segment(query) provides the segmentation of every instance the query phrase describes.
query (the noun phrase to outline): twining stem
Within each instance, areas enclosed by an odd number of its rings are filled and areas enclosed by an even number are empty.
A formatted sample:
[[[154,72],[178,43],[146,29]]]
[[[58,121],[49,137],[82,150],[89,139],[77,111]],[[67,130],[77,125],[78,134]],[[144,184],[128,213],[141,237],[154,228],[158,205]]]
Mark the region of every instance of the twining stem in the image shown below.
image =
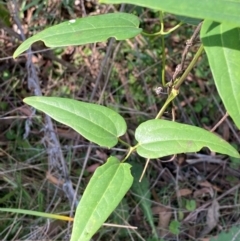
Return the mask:
[[[195,65],[199,57],[202,53],[204,48],[203,49],[203,45],[201,45],[198,50],[194,57],[183,74],[180,78],[175,80],[171,89],[170,95],[168,97],[166,101],[161,109],[155,118],[156,119],[157,119],[161,118],[166,109],[171,102],[172,101],[173,101],[178,94],[179,93],[179,89],[181,85],[188,75]]]
[[[157,119],[161,118],[166,109],[173,99],[178,95],[179,91],[174,89],[174,87],[171,91],[170,95],[168,97],[163,106],[155,118],[156,119]]]
[[[174,87],[177,91],[178,90],[185,79],[188,75],[195,65],[198,59],[202,53],[204,49],[202,43],[198,50],[194,56],[194,57],[183,74],[174,84],[174,85],[173,89]]]
[[[174,80],[173,84],[172,84],[170,93],[168,97],[163,106],[155,118],[156,119],[160,119],[170,103],[175,99],[179,92],[179,89],[181,85],[195,65],[199,57],[202,53],[204,49],[202,44],[198,50],[194,57],[183,74],[179,79]],[[154,36],[161,35],[162,38],[163,64],[164,67],[165,65],[166,57],[164,53],[165,45],[164,39],[162,35],[165,35],[170,33],[179,27],[183,23],[180,23],[173,28],[167,32],[164,32],[163,18],[163,14],[161,11],[160,16],[161,28],[159,32],[154,34],[151,34],[143,33],[143,35],[150,36]],[[117,139],[123,144],[129,148],[128,152],[124,159],[123,158],[122,162],[125,162],[132,152],[134,152],[136,148],[137,148],[139,144],[138,144],[133,147],[130,146],[130,145],[119,138]],[[163,66],[162,70],[162,81],[164,87],[166,85],[165,80],[165,70]]]
[[[165,77],[165,68],[166,60],[165,45],[165,40],[164,35],[161,35],[161,43],[162,47],[161,45],[162,51],[162,66],[161,71],[162,77],[161,75],[162,79],[162,85],[165,86],[166,86]],[[163,17],[163,13],[161,10],[160,14],[159,19],[160,17],[160,21],[161,31],[164,32],[164,26]]]
[[[158,32],[151,34],[145,33],[147,32],[142,32],[143,35],[151,37],[160,36],[161,36],[161,40],[162,56],[162,66],[161,70],[162,84],[165,88],[166,85],[165,78],[165,66],[164,68],[166,61],[165,45],[165,41],[164,36],[168,34],[169,34],[174,31],[182,25],[183,23],[181,22],[166,32],[165,33],[164,24],[164,12],[160,11],[159,14],[160,26],[160,30]]]
[[[160,35],[162,36],[167,35],[174,31],[178,28],[184,23],[182,22],[178,23],[177,25],[170,29],[166,32],[165,33],[164,27],[164,23],[163,19],[164,15],[164,12],[160,11],[159,13],[160,13],[159,17],[160,21],[160,30],[158,32],[151,34],[144,32],[141,33],[145,36],[151,37],[160,36]]]
[[[134,147],[130,147],[127,154],[123,160],[121,161],[122,163],[126,161],[131,154],[131,153],[135,151],[135,150],[138,146],[139,144],[135,145]]]
[[[159,31],[155,33],[150,34],[145,32],[142,32],[142,35],[150,37],[153,37],[161,35],[167,35],[174,31],[178,28],[184,23],[181,22],[166,32],[162,31],[162,29]]]
[[[118,141],[123,144],[123,145],[128,147],[129,149],[131,147],[128,143],[124,141],[120,138],[118,138]]]

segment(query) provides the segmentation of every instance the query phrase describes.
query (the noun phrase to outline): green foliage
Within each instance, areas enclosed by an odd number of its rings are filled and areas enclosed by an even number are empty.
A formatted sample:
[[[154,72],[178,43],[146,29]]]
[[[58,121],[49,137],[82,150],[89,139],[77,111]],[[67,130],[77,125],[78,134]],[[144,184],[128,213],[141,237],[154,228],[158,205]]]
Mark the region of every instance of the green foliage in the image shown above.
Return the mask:
[[[46,46],[51,47],[59,47],[71,45],[81,45],[89,43],[101,42],[106,40],[111,37],[115,37],[117,40],[121,40],[133,37],[139,34],[142,30],[138,28],[139,24],[139,21],[137,17],[131,14],[123,13],[118,13],[114,14],[108,14],[88,17],[84,18],[74,19],[67,21],[52,27],[48,28],[24,41],[17,49],[12,56],[15,58],[20,54],[26,50],[35,42],[40,40],[44,42]]]
[[[110,217],[109,220],[109,222],[116,224],[119,224],[123,222],[123,220],[127,222],[128,222],[131,217],[132,216],[128,214],[132,211],[132,209],[128,203],[127,197],[124,197],[118,206],[114,211]],[[129,237],[129,230],[125,229],[120,229],[118,230],[117,231],[117,236],[125,239]]]
[[[176,4],[176,0],[161,1],[151,0],[145,1],[147,0],[100,0],[101,3],[115,4],[120,3],[127,3],[141,6],[163,11],[164,12],[168,12],[179,15],[195,18],[204,19],[208,19],[213,21],[230,23],[231,24],[240,25],[239,13],[240,5],[240,1],[213,0],[209,1],[210,0],[204,0],[200,1],[196,0],[184,0],[180,1]]]
[[[116,145],[118,141],[118,137],[122,135],[126,132],[126,122],[119,114],[112,110],[103,106],[92,104],[64,98],[52,97],[29,97],[24,99],[24,102],[44,112],[56,120],[71,127],[87,139],[100,145],[110,148]]]
[[[233,119],[236,125],[240,128],[240,83],[239,79],[240,73],[240,46],[239,42],[240,28],[237,28],[233,25],[226,23],[218,23],[206,20],[205,20],[202,27],[201,32],[201,38],[204,45],[205,50],[207,54],[209,62],[218,92],[229,114]]]
[[[194,152],[198,151],[204,147],[208,147],[213,151],[225,154],[236,157],[240,157],[239,156],[238,152],[228,143],[214,134],[211,133],[203,129],[197,127],[164,120],[154,119],[156,120],[150,120],[143,123],[136,129],[135,138],[139,143],[137,146],[137,152],[140,156],[148,158],[157,158],[169,155],[185,152]]]
[[[224,232],[220,233],[221,234],[216,237],[212,237],[210,240],[211,241],[227,241],[225,240],[231,241],[235,241],[240,240],[240,236],[239,227],[232,227],[228,232]]]
[[[138,184],[139,167],[134,167],[133,172],[137,172],[134,182],[130,172],[130,165],[123,162],[136,150],[139,155],[148,158],[157,158],[184,152],[195,152],[204,147],[208,147],[213,151],[239,158],[239,154],[229,143],[209,132],[197,127],[160,119],[165,109],[178,94],[179,86],[187,75],[184,75],[178,79],[174,80],[169,97],[155,119],[146,121],[138,126],[135,133],[135,137],[138,142],[136,146],[130,147],[125,159],[121,162],[115,157],[111,156],[105,164],[97,169],[89,183],[77,208],[72,232],[71,241],[86,241],[90,239],[120,202],[133,183],[132,190],[142,196],[146,193],[150,183],[144,178],[142,185]],[[235,26],[240,26],[239,11],[240,1],[208,0],[197,1],[187,0],[180,1],[176,5],[176,1],[136,0],[101,0],[105,3],[128,3],[159,10],[165,11],[187,17],[193,17],[199,19],[205,19],[201,33],[201,38],[207,54],[216,85],[227,110],[236,124],[240,129],[240,96],[239,73],[240,58],[239,29]],[[126,132],[126,122],[119,114],[112,110],[103,106],[55,97],[28,97],[24,102],[47,114],[56,120],[71,127],[87,139],[101,146],[110,148],[116,145],[121,136]],[[121,40],[136,36],[143,31],[138,27],[139,21],[136,16],[124,13],[114,13],[71,20],[49,28],[23,42],[15,52],[13,58],[17,56],[30,47],[32,43],[41,40],[49,47],[58,47],[70,45],[77,45],[102,41],[112,37]],[[153,230],[154,226],[149,204],[146,200],[141,199],[141,206]],[[175,235],[179,234],[180,223],[174,219],[170,224],[169,229]],[[187,205],[187,209],[194,210],[196,203],[190,201]],[[203,47],[201,46],[196,54],[196,58],[201,55]],[[188,69],[191,70],[196,62],[191,62]],[[195,107],[200,111],[203,106]],[[164,30],[155,35],[164,34]],[[229,237],[222,240],[229,240]],[[222,22],[217,23],[212,21]]]
[[[132,174],[134,178],[133,184],[131,188],[131,190],[138,196],[135,196],[135,198],[139,204],[142,209],[143,212],[153,231],[154,237],[157,238],[157,232],[155,228],[152,212],[151,208],[150,197],[151,195],[150,190],[150,186],[148,178],[145,175],[143,178],[140,183],[139,181],[142,171],[142,165],[141,165],[136,162],[131,162],[132,168]]]
[[[196,208],[196,201],[194,200],[186,200],[186,209],[189,211],[194,211]]]
[[[193,25],[198,25],[202,20],[195,18],[188,17],[177,15],[176,14],[176,18],[182,22],[185,23]]]
[[[180,224],[177,220],[173,220],[172,222],[171,220],[169,227],[169,231],[173,234],[178,235],[180,231],[179,228],[180,228]]]
[[[110,157],[104,165],[100,167],[96,170],[87,187],[85,191],[77,208],[74,220],[73,232],[72,233],[71,241],[79,241],[77,240],[85,241],[89,240],[93,235],[101,226],[111,213],[117,206],[128,190],[131,186],[133,181],[130,171],[130,165],[126,163],[120,163],[118,159],[114,157]]]

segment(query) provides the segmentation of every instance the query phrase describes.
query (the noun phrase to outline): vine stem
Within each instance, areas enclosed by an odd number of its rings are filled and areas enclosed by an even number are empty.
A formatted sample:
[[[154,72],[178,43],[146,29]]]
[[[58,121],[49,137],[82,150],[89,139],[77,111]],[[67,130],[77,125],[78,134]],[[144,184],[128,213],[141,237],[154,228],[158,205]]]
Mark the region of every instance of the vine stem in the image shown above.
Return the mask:
[[[159,31],[155,33],[150,34],[145,32],[142,32],[142,33],[144,36],[153,37],[161,35],[165,35],[169,34],[174,31],[178,28],[184,23],[181,22],[175,26],[168,31],[166,32],[162,31],[162,29]]]
[[[129,148],[131,147],[128,143],[124,141],[120,138],[118,138],[118,141]]]
[[[198,50],[194,56],[194,57],[183,74],[176,82],[173,87],[174,89],[178,90],[185,79],[190,72],[192,70],[198,59],[202,53],[204,49],[203,46],[203,45],[202,43]]]
[[[131,154],[131,153],[135,151],[135,150],[139,144],[138,144],[133,147],[130,146],[127,154],[123,160],[121,161],[122,163],[126,161]]]
[[[156,119],[157,119],[161,118],[164,112],[168,106],[175,98],[178,94],[179,93],[179,89],[181,85],[195,65],[199,57],[202,53],[204,49],[203,46],[204,45],[201,45],[198,50],[194,57],[181,77],[174,82],[170,93],[166,101],[161,109],[155,118]]]
[[[165,86],[166,86],[165,77],[165,69],[166,59],[165,44],[165,39],[163,33],[161,36],[161,40],[162,56],[162,65],[161,69],[162,85]],[[164,34],[164,25],[163,21],[164,21],[163,19],[164,15],[163,17],[163,13],[164,12],[160,11],[160,18],[159,16],[160,20],[161,30]]]
[[[170,94],[165,102],[163,106],[155,118],[156,119],[160,119],[162,116],[164,112],[173,99],[178,95],[179,91],[175,89],[172,89],[171,93]]]

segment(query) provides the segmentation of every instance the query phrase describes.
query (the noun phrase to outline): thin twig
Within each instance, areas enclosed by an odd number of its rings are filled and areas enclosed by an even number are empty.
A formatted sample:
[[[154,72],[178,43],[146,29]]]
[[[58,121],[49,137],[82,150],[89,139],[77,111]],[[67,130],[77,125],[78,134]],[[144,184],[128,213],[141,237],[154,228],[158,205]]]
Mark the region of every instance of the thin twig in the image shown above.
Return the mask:
[[[214,95],[214,94],[211,93],[211,90],[209,86],[207,84],[206,87],[211,95],[212,98],[218,109],[223,116],[225,115],[225,113],[221,106],[220,105],[218,101]],[[240,142],[240,137],[236,130],[234,129],[233,125],[227,117],[225,120],[228,126],[232,132],[234,136],[238,142],[239,144]]]
[[[115,39],[113,38],[111,38],[108,45],[107,49],[106,54],[102,62],[100,71],[96,80],[95,85],[90,97],[89,101],[90,103],[93,99],[96,93],[98,87],[100,83],[101,78],[103,74],[104,69],[106,68],[107,62],[109,58],[111,55],[113,49],[113,45],[115,41]],[[124,6],[126,5],[122,4],[120,9],[119,12],[123,12],[124,10]]]
[[[214,132],[225,120],[225,119],[229,116],[227,112],[221,119],[219,122],[218,120],[218,122],[210,131],[210,132]]]
[[[52,120],[49,116],[45,115],[45,119],[44,134],[43,142],[47,150],[48,156],[48,160],[49,170],[53,170],[57,169],[60,175],[64,179],[63,190],[68,198],[71,204],[73,203],[73,197],[75,192],[69,177],[68,170],[62,153],[60,144],[58,138],[55,133],[53,126]],[[27,58],[26,66],[28,79],[28,88],[33,91],[36,96],[42,96],[42,92],[39,84],[39,80],[36,69],[32,61],[33,54],[30,48],[27,52],[26,58]],[[19,29],[22,40],[23,42],[26,38],[22,28],[21,22],[18,15],[18,10],[16,0],[12,0],[8,3],[12,5],[9,8],[12,14],[14,20]],[[31,120],[30,116],[27,122],[26,120],[25,128],[25,132],[24,137],[26,138],[30,130]],[[31,117],[36,113],[33,109]],[[75,206],[78,204],[75,202]]]
[[[84,0],[80,0],[82,12],[82,16],[85,17],[87,15],[86,12],[85,5],[84,4]]]
[[[190,39],[186,41],[186,45],[182,55],[181,63],[177,65],[177,66],[173,75],[172,80],[173,82],[176,79],[179,74],[183,71],[184,63],[186,59],[187,54],[194,41],[196,38],[197,37],[202,25],[202,23],[200,23],[195,30],[193,34]]]
[[[204,204],[195,211],[189,214],[183,221],[184,223],[187,222],[188,222],[196,217],[198,214],[199,213],[204,210],[209,206],[211,205],[213,200],[211,200]],[[216,201],[218,201],[225,197],[227,195],[233,192],[237,189],[240,188],[240,183],[239,183],[233,187],[218,197],[217,196]]]

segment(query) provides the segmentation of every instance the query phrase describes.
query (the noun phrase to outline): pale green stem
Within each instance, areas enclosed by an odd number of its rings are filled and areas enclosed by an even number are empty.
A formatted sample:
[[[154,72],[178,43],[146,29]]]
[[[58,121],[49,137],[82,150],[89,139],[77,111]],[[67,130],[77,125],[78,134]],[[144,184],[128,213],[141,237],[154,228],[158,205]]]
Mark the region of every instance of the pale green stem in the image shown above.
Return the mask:
[[[131,147],[128,143],[119,138],[118,137],[118,141],[129,148]]]
[[[168,106],[171,102],[178,94],[179,91],[174,89],[173,88],[170,94],[165,102],[163,106],[155,118],[156,119],[160,119]]]
[[[155,33],[151,34],[144,32],[141,33],[145,36],[147,36],[152,37],[162,35],[167,35],[174,31],[182,25],[183,23],[181,22],[166,32],[164,30],[163,16],[163,12],[161,10],[160,13],[160,31],[159,31]]]
[[[123,160],[121,161],[122,163],[126,161],[131,154],[131,153],[135,151],[135,150],[139,144],[135,145],[134,147],[130,147],[127,154]]]
[[[179,89],[181,85],[188,75],[195,65],[198,59],[202,53],[204,49],[202,43],[194,57],[183,74],[176,82],[175,84],[174,82],[174,87],[172,88]]]
[[[195,65],[199,57],[202,53],[204,48],[203,49],[203,45],[201,45],[194,57],[187,68],[183,74],[180,78],[176,80],[172,88],[171,92],[163,106],[159,112],[155,119],[157,119],[161,118],[164,112],[172,100],[178,95],[179,91],[179,89],[181,85],[186,78],[189,73]]]
[[[162,55],[162,63],[161,74],[162,80],[162,84],[165,88],[166,83],[165,78],[165,69],[166,59],[165,46],[165,42],[164,35],[161,35]],[[163,12],[161,10],[160,15],[160,17],[161,31],[164,32],[163,16]]]

